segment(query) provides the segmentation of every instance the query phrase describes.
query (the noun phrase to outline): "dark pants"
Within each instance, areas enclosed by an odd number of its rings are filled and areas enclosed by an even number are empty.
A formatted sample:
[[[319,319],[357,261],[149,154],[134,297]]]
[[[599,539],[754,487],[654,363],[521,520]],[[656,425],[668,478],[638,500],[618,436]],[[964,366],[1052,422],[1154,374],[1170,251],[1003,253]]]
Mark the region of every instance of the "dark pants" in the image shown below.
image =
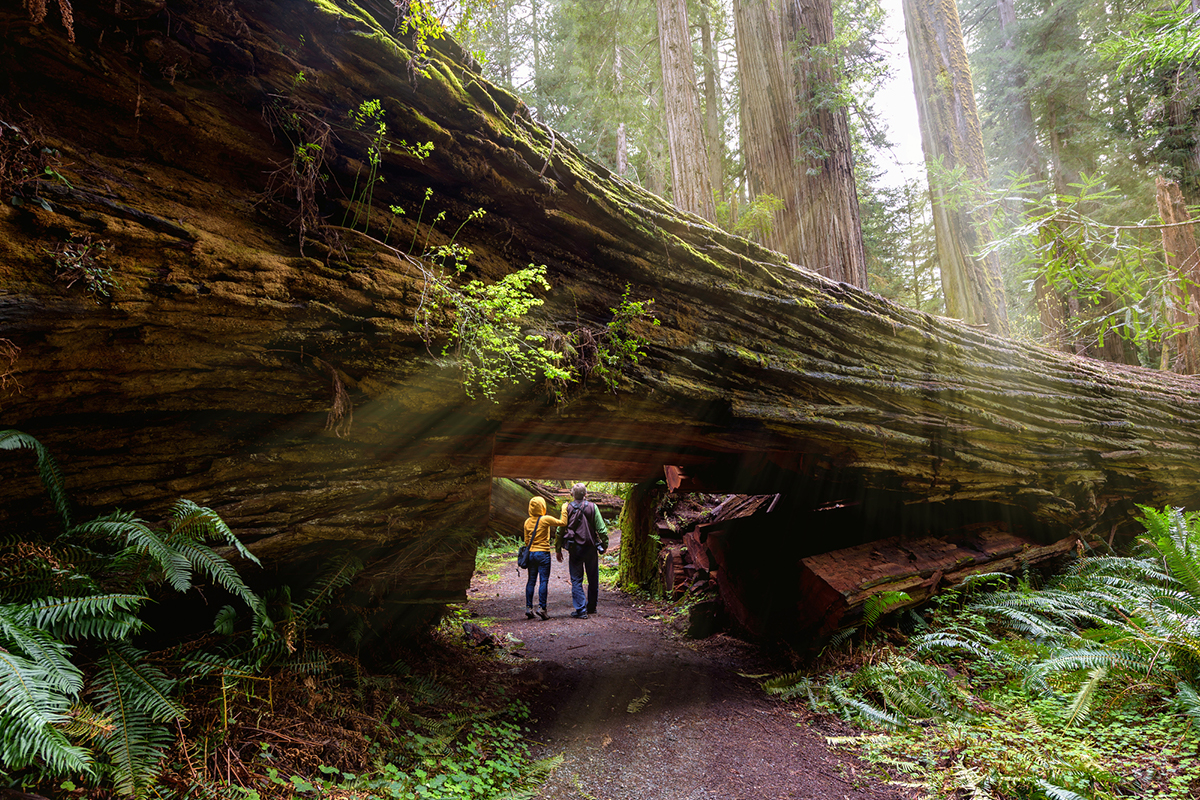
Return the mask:
[[[529,555],[526,594],[527,608],[532,608],[533,602],[533,594],[535,585],[540,575],[539,598],[539,606],[545,610],[547,604],[548,586],[551,564],[551,556],[549,552],[531,552]]]
[[[571,583],[573,604],[576,613],[595,613],[598,599],[598,553],[595,546],[568,544],[568,566]],[[585,570],[588,584],[585,605],[585,596],[583,586]]]

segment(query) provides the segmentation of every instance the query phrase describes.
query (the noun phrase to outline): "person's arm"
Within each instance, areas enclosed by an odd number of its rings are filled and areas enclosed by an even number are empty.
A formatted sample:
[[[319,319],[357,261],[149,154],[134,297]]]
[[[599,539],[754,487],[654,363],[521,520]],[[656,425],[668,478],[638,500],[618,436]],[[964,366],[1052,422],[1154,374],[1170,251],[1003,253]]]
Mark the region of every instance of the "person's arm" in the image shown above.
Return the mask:
[[[557,561],[561,562],[563,560],[562,553],[562,549],[564,541],[563,534],[563,527],[568,523],[568,505],[564,503],[561,510],[561,518],[557,520],[553,520],[551,524],[556,524],[559,526],[554,539],[554,544]]]
[[[593,503],[594,512],[593,517],[594,523],[593,527],[601,547],[601,552],[607,551],[609,543],[608,530],[598,505]]]

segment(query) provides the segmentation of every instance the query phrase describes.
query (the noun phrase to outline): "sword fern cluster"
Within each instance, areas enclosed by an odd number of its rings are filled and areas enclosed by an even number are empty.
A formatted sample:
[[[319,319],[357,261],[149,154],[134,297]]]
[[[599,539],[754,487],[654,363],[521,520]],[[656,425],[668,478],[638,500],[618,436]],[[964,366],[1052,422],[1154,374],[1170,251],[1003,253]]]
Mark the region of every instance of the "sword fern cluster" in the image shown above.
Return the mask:
[[[213,511],[181,499],[163,529],[157,529],[130,514],[118,511],[81,524],[73,522],[60,471],[46,449],[34,438],[16,431],[1,431],[0,450],[31,450],[61,527],[51,534],[25,529],[0,536],[0,776],[10,780],[83,775],[110,781],[122,795],[140,795],[148,788],[173,737],[167,725],[185,716],[174,696],[176,680],[131,642],[147,628],[139,615],[159,586],[184,593],[206,579],[246,604],[257,617],[264,611],[261,599],[250,591],[231,564],[212,549],[211,542],[230,546],[244,558],[258,563]]]

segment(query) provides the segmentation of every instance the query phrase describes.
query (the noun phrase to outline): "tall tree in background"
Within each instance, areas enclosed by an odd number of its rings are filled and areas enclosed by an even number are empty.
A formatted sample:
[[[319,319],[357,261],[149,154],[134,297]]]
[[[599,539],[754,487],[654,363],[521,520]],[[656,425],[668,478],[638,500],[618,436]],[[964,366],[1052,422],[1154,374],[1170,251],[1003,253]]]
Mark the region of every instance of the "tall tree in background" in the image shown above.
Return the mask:
[[[735,0],[736,35],[741,92],[741,118],[748,184],[752,195],[771,194],[783,200],[783,209],[765,243],[797,263],[837,280],[864,287],[868,286],[857,195],[854,180],[852,148],[844,107],[838,98],[837,54],[833,42],[833,12],[830,0]]]
[[[701,122],[694,61],[689,28],[686,0],[657,0],[658,37],[662,68],[665,118],[667,127],[672,179],[672,197],[677,208],[700,216],[710,221],[715,221],[714,200],[707,153]]]
[[[951,196],[947,175],[967,187],[987,185],[988,174],[970,70],[955,4],[937,0],[903,0],[903,10],[925,159],[930,171],[930,191],[933,198],[934,224],[947,313],[972,324],[986,325],[991,332],[1005,335],[1010,331],[997,254],[978,255],[987,238],[982,221],[976,218],[971,203]]]

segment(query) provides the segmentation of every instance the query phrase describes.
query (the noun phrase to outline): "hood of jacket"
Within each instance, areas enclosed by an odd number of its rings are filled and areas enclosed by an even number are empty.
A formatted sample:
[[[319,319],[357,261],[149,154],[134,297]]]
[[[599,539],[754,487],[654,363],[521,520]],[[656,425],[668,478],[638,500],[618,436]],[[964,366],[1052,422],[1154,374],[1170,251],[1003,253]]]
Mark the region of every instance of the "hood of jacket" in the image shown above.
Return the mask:
[[[539,496],[535,496],[530,500],[528,510],[531,517],[541,516],[546,514],[546,503],[545,499]]]

